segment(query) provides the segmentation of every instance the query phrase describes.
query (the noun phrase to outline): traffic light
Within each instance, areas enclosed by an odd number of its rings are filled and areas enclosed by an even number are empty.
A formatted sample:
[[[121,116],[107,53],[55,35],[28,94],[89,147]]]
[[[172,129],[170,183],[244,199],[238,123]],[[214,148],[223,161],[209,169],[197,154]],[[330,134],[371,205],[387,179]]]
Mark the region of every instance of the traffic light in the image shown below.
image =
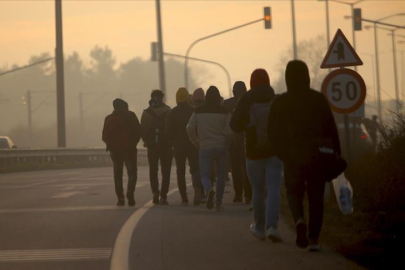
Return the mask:
[[[361,9],[359,8],[355,8],[353,14],[353,26],[355,31],[361,31],[362,29],[362,20]]]
[[[264,7],[264,23],[265,29],[270,29],[272,28],[272,24],[271,9],[270,7]]]
[[[155,42],[152,42],[151,45],[151,61],[156,61],[158,60],[157,51],[158,51],[157,44],[159,43]]]

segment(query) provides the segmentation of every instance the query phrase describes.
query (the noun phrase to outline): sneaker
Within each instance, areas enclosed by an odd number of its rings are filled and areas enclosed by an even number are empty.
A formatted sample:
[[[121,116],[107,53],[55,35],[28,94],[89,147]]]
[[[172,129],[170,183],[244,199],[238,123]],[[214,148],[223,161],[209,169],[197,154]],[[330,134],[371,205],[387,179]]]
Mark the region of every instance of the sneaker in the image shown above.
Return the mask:
[[[134,194],[132,193],[127,194],[126,196],[128,200],[128,205],[131,206],[135,206]]]
[[[125,206],[125,199],[121,198],[123,199],[119,198],[121,199],[118,199],[117,206]]]
[[[159,193],[157,192],[153,194],[153,204],[159,204]]]
[[[306,233],[307,233],[307,225],[302,221],[298,221],[296,225],[296,231],[297,235],[296,240],[296,245],[300,248],[307,248],[309,244]]]
[[[193,204],[195,205],[199,205],[201,202],[201,192],[199,188],[195,189],[194,193],[194,197]]]
[[[281,242],[283,241],[278,230],[274,228],[270,227],[268,230],[267,234],[267,238],[274,242]]]
[[[321,246],[318,241],[318,240],[309,239],[308,251],[312,252],[316,252],[321,250]]]
[[[214,204],[213,199],[214,201],[215,191],[212,189],[210,189],[208,193],[208,198],[206,204],[207,209],[211,210],[212,208],[213,210]]]
[[[242,197],[243,196],[235,195],[233,201],[233,203],[242,203],[243,202]]]
[[[250,231],[253,236],[260,240],[265,240],[266,238],[266,236],[264,232],[260,232],[256,230],[256,228],[255,224],[251,224],[250,227]]]
[[[224,208],[220,202],[217,202],[216,205],[216,210],[217,212],[221,212],[224,211]]]
[[[159,204],[162,205],[168,205],[167,198],[165,197],[161,197],[160,200]]]

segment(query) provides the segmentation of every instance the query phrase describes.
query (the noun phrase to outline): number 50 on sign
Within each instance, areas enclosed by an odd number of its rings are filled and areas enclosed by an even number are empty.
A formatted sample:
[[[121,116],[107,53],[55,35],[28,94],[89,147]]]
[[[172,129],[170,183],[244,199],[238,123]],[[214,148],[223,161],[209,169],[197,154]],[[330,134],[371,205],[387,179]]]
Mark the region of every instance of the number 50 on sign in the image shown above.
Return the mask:
[[[366,95],[366,87],[364,81],[360,75],[356,72],[352,70],[348,69],[338,69],[328,74],[324,80],[322,84],[322,92],[326,97],[333,111],[339,113],[345,114],[353,112],[357,110],[361,106],[365,99]]]

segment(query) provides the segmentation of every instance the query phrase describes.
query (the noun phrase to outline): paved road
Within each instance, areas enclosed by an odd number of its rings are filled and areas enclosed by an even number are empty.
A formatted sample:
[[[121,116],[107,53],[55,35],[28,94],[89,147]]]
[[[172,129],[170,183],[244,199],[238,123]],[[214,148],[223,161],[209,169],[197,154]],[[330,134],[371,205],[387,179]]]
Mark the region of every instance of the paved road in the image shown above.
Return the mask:
[[[181,206],[176,182],[172,181],[169,199],[170,206],[154,206],[150,203],[151,195],[147,174],[147,167],[140,167],[136,195],[136,206],[120,208],[115,206],[116,200],[113,189],[112,168],[80,169],[4,174],[0,176],[0,269],[73,269],[77,270],[108,269],[116,270],[139,269],[159,270],[164,269],[182,270],[189,269],[290,269],[360,269],[360,267],[328,249],[324,249],[321,253],[310,253],[295,248],[293,233],[281,221],[280,230],[285,241],[276,245],[267,241],[261,242],[250,236],[248,228],[253,216],[243,204],[232,204],[232,188],[227,186],[224,205],[226,211],[219,213],[206,210],[204,206]],[[192,194],[190,186],[188,194]]]

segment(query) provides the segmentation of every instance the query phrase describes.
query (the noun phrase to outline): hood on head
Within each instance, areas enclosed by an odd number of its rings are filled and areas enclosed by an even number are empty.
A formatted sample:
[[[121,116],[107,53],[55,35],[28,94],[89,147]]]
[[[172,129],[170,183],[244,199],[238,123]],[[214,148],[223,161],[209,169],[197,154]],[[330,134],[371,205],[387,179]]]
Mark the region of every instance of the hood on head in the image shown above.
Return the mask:
[[[118,98],[113,101],[113,106],[114,110],[121,111],[128,110],[128,103],[123,100],[119,98]]]
[[[206,96],[206,102],[208,103],[215,104],[213,103],[220,104],[221,98],[218,88],[214,86],[210,86],[207,91]]]
[[[255,69],[251,75],[250,85],[251,89],[258,86],[270,86],[270,80],[267,72],[263,69]]]
[[[247,89],[245,83],[242,81],[236,81],[233,86],[233,93],[234,97],[238,98],[240,97],[247,92]]]
[[[192,103],[195,104],[202,101],[205,101],[205,94],[203,89],[201,88],[197,88],[193,93],[191,99]]]
[[[176,100],[177,104],[183,102],[187,102],[188,104],[189,100],[189,94],[186,88],[182,87],[178,89],[176,93]]]
[[[310,80],[309,71],[307,66],[306,63],[300,60],[293,60],[288,63],[286,69],[285,74],[285,78],[288,92],[294,92],[303,90],[310,89]]]

